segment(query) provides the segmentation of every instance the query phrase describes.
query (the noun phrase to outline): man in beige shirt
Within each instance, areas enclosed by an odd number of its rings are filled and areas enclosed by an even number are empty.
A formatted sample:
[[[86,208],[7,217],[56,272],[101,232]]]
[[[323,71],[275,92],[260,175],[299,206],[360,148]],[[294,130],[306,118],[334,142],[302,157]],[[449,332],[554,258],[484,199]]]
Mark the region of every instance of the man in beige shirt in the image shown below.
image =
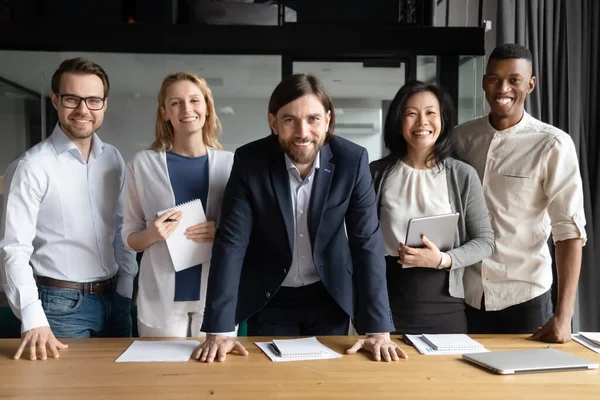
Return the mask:
[[[582,247],[586,240],[582,185],[575,148],[571,137],[561,130],[537,120],[524,111],[524,99],[535,89],[536,79],[532,73],[532,56],[527,48],[515,44],[506,44],[496,48],[490,56],[483,81],[483,88],[491,110],[489,115],[464,123],[457,128],[457,154],[475,167],[482,182],[496,237],[496,249],[494,254],[472,268],[465,269],[464,279],[469,329],[470,333],[533,333],[530,339],[561,343],[571,340],[571,323],[581,263]],[[551,232],[556,248],[555,256],[558,273],[558,297],[555,311],[553,316],[550,291],[552,284],[552,260],[547,242]]]

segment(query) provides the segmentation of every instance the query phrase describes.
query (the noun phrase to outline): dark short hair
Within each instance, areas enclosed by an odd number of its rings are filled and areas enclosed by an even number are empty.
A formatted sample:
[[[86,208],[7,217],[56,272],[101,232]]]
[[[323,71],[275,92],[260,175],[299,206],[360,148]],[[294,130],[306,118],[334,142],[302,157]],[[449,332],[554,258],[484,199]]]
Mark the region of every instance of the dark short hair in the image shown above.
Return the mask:
[[[308,74],[295,74],[282,80],[274,90],[270,98],[268,108],[268,113],[275,116],[280,109],[287,104],[305,95],[312,94],[318,98],[326,111],[330,111],[331,115],[325,141],[328,142],[332,138],[335,125],[335,114],[332,101],[319,79],[312,75]]]
[[[530,50],[523,46],[518,44],[510,43],[506,43],[508,44],[503,44],[496,47],[489,56],[488,63],[492,60],[520,59],[524,59],[532,63],[533,58]]]
[[[59,94],[60,88],[60,82],[64,73],[87,74],[97,75],[102,80],[104,91],[104,98],[108,97],[110,86],[108,76],[101,66],[87,59],[77,57],[79,58],[74,58],[65,60],[60,64],[58,69],[54,73],[51,80],[51,89],[55,94]]]
[[[440,134],[435,144],[432,154],[428,156],[428,160],[435,159],[436,164],[443,162],[446,158],[452,154],[454,145],[456,120],[455,109],[451,99],[445,91],[436,85],[428,84],[418,81],[410,81],[400,88],[390,105],[384,126],[384,142],[385,146],[389,151],[391,156],[397,159],[403,159],[407,153],[407,143],[403,135],[402,128],[402,121],[407,101],[412,95],[423,92],[432,92],[437,98],[440,105],[440,111],[441,127]]]

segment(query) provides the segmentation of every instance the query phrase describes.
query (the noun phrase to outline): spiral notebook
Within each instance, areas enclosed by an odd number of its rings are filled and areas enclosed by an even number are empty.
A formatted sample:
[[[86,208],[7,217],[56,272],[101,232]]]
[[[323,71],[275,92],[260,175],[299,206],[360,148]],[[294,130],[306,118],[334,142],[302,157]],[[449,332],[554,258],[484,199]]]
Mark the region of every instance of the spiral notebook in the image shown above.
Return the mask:
[[[449,351],[453,350],[468,351],[483,349],[483,345],[477,342],[465,334],[423,334],[422,337],[425,341],[435,349],[439,351]]]
[[[342,357],[342,355],[333,351],[329,348],[318,341],[316,337],[280,340],[274,340],[271,342],[258,342],[254,343],[274,362],[291,361],[298,361],[315,360],[330,359]]]
[[[186,238],[184,233],[188,227],[207,221],[203,207],[200,199],[196,199],[171,208],[159,211],[156,216],[160,216],[169,211],[174,210],[182,211],[181,221],[176,229],[166,241],[167,246],[175,269],[177,272],[206,262],[211,258],[212,242],[198,243]]]
[[[428,355],[454,355],[466,353],[489,352],[484,346],[464,334],[430,334],[416,335],[404,334],[404,338],[407,343],[414,346],[421,354]],[[428,341],[425,337],[429,337]]]

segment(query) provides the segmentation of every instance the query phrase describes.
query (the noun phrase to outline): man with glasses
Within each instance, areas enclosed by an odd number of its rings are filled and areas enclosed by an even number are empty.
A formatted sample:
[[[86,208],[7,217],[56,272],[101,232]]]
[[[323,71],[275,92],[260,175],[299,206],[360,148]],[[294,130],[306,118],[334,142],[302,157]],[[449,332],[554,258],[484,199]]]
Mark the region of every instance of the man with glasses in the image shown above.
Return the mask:
[[[58,351],[67,347],[56,338],[93,336],[124,337],[131,335],[130,301],[137,267],[135,253],[126,249],[121,240],[122,211],[120,199],[124,183],[124,161],[116,148],[101,141],[96,133],[103,121],[109,89],[109,81],[104,69],[89,60],[76,58],[63,61],[52,77],[51,100],[58,113],[59,122],[50,137],[32,148],[11,164],[5,175],[3,220],[0,229],[0,281],[13,311],[22,321],[22,340],[14,358],[19,359],[24,350],[28,350],[30,360],[47,359],[47,349],[52,357],[58,357]]]

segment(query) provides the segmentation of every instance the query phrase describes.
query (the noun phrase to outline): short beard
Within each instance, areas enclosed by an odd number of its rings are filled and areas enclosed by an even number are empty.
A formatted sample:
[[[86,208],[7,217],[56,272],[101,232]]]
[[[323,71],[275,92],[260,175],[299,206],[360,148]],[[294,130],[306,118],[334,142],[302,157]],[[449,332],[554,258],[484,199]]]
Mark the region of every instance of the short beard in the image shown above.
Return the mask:
[[[92,132],[81,135],[83,134],[77,134],[71,131],[68,127],[64,125],[59,123],[60,127],[67,136],[77,139],[86,139],[92,136],[100,127],[94,128],[96,127],[92,127]]]
[[[297,164],[304,165],[311,164],[315,161],[316,156],[323,145],[323,143],[313,142],[314,147],[314,151],[308,154],[303,153],[293,146],[291,142],[289,143],[284,140],[279,138],[280,145],[284,151],[293,162]]]

